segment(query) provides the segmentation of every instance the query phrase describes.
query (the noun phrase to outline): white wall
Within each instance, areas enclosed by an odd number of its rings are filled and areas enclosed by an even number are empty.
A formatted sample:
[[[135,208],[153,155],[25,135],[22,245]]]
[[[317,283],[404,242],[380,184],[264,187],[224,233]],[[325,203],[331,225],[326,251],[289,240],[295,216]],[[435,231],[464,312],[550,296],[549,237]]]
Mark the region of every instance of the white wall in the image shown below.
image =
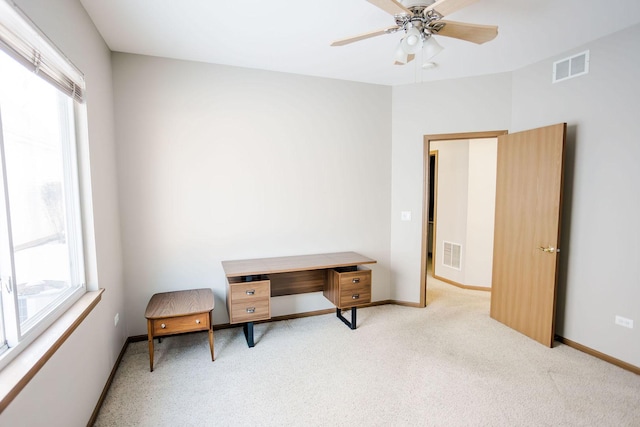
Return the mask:
[[[508,129],[511,118],[511,73],[393,87],[392,192],[391,241],[392,299],[418,303],[420,296],[421,236],[422,230],[423,192],[429,190],[423,188],[424,175],[423,162],[423,135]],[[412,221],[400,221],[400,211],[413,211]]]
[[[496,178],[497,168],[497,138],[471,139],[469,145],[468,197],[467,225],[466,254],[464,259],[465,277],[464,285],[490,288],[492,280],[493,250],[495,215]]]
[[[562,122],[568,123],[568,140],[564,196],[564,209],[560,259],[561,263],[557,318],[557,334],[636,366],[640,365],[640,223],[637,218],[640,207],[638,184],[640,177],[640,146],[638,139],[640,132],[640,81],[637,76],[640,65],[640,24],[604,38],[555,58],[551,58],[513,73],[513,119],[511,130],[515,131]],[[590,71],[587,75],[555,84],[551,83],[552,62],[578,52],[590,49]],[[627,329],[613,324],[617,314],[634,320],[634,329]]]
[[[373,268],[373,300],[387,300],[389,295],[391,89],[387,87],[272,72],[116,53],[113,57],[121,216],[129,324],[128,335],[146,334],[144,310],[152,293],[198,287],[212,287],[215,295],[214,323],[228,323],[225,304],[226,282],[220,261],[227,260],[354,250],[379,261]],[[319,293],[274,298],[272,305],[273,316],[331,308],[331,304]]]
[[[430,151],[438,150],[437,203],[435,217],[435,235],[436,239],[435,256],[433,260],[434,275],[465,285],[467,237],[468,232],[467,227],[469,184],[469,140],[460,140],[437,141],[431,144]],[[461,249],[461,269],[457,269],[450,266],[444,265],[444,253],[443,246],[445,241],[460,245]]]
[[[86,425],[126,338],[119,223],[116,179],[113,108],[110,53],[94,26],[77,0],[14,0],[19,6],[57,46],[85,73],[87,85],[88,143],[84,140],[81,150],[83,174],[89,174],[82,188],[84,209],[93,210],[93,221],[89,221],[85,228],[88,257],[88,285],[89,289],[106,288],[101,302],[0,416],[0,425],[13,426],[59,425],[72,426]],[[114,328],[114,315],[120,312],[119,326]]]

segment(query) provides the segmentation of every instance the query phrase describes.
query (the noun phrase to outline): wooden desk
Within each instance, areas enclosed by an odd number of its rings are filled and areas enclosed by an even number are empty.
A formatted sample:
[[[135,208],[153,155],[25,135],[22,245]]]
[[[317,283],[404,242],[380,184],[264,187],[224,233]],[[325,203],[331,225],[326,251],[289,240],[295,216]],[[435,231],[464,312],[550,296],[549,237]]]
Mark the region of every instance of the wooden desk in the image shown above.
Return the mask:
[[[214,349],[212,319],[212,312],[214,308],[214,297],[211,289],[197,289],[154,294],[148,304],[145,313],[147,319],[150,365],[150,371],[153,371],[154,347],[153,338],[188,332],[208,330],[211,356],[214,362]]]
[[[221,261],[228,282],[227,293],[227,306],[231,324],[243,323],[245,336],[249,347],[254,347],[253,330],[254,321],[271,319],[270,302],[271,297],[321,291],[336,307],[336,316],[352,329],[356,329],[356,317],[357,307],[371,303],[371,270],[360,266],[375,263],[377,261],[354,252],[335,253],[226,261]],[[351,308],[351,322],[343,317],[342,310]]]

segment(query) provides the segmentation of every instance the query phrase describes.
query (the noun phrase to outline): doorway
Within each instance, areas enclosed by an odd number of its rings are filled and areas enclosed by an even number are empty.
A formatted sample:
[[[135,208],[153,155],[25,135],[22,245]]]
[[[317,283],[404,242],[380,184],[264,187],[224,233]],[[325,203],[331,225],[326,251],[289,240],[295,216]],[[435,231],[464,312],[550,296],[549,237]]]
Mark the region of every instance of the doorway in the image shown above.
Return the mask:
[[[423,144],[424,162],[424,177],[425,187],[423,196],[424,200],[424,211],[428,213],[423,219],[423,225],[421,267],[421,286],[420,305],[426,307],[427,277],[433,274],[436,279],[443,280],[437,273],[436,262],[442,262],[443,256],[447,256],[448,261],[458,262],[460,253],[455,241],[443,244],[438,237],[438,212],[437,201],[439,197],[438,188],[438,178],[437,169],[443,167],[440,162],[440,150],[436,149],[440,143],[449,143],[453,147],[453,141],[461,141],[484,140],[507,134],[506,130],[432,135],[425,135]],[[479,289],[473,286],[466,286],[454,277],[450,279],[444,278],[446,282],[470,289]],[[454,238],[448,240],[458,240]],[[448,267],[444,267],[454,272]]]
[[[498,138],[494,233],[491,288],[491,317],[549,347],[553,345],[555,320],[555,301],[557,289],[563,178],[564,151],[566,132],[566,122],[553,125],[512,133],[482,132],[480,138],[493,135]],[[433,141],[479,138],[471,134],[424,136],[425,182],[428,186],[430,154]],[[426,305],[426,274],[427,254],[425,249],[429,224],[423,223],[422,279],[421,296],[425,298],[421,303]],[[425,204],[424,208],[427,212],[431,202],[425,186],[424,196]],[[436,256],[434,264],[436,273],[440,261]],[[422,221],[429,220],[426,214]],[[435,236],[439,232],[436,224]],[[443,253],[448,248],[444,244]],[[439,217],[436,210],[434,218]]]

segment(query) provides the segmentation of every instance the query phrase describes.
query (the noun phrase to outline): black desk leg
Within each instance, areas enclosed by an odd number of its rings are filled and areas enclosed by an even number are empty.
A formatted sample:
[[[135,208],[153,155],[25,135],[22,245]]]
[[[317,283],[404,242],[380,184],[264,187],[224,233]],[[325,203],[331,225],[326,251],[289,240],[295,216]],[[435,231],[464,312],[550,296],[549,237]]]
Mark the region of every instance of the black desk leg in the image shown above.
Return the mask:
[[[253,322],[249,322],[244,324],[243,328],[244,332],[247,342],[249,348],[255,347],[254,346],[254,337]]]
[[[342,312],[340,308],[336,308],[336,311],[337,317],[351,329],[354,330],[356,329],[356,319],[357,307],[352,307],[351,310],[351,322],[348,321],[342,314]]]

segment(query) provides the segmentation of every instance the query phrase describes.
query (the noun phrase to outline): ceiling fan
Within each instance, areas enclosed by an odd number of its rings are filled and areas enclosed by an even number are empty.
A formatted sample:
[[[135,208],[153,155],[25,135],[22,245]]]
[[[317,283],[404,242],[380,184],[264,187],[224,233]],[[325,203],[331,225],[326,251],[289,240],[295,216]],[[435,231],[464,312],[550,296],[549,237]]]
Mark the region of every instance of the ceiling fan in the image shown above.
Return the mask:
[[[442,18],[476,2],[476,0],[366,0],[374,5],[394,16],[396,25],[334,41],[330,46],[340,46],[365,39],[381,35],[404,31],[405,35],[401,40],[395,55],[395,64],[400,65],[406,64],[414,59],[417,52],[424,48],[424,60],[430,59],[443,49],[432,36],[437,35],[455,38],[479,44],[493,40],[497,35],[498,26],[474,24],[444,20]]]

